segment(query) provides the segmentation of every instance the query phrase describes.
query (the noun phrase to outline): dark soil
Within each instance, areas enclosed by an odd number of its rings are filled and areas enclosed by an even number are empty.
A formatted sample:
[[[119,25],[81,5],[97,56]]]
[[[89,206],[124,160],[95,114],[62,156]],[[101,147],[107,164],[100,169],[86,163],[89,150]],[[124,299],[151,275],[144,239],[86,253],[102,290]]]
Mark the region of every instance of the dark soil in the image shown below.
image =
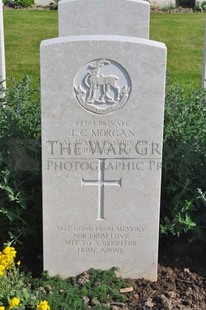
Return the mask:
[[[121,309],[125,309],[123,310],[132,309],[144,310],[151,309],[159,309],[170,310],[174,309],[185,310],[202,310],[206,309],[206,281],[205,277],[203,277],[192,271],[188,268],[172,268],[168,266],[164,266],[160,264],[159,266],[158,279],[157,283],[152,282],[141,279],[133,281],[133,285],[134,291],[130,295],[130,302],[129,304],[113,306],[112,310]]]
[[[133,288],[133,292],[127,293],[130,301],[129,303],[116,305],[112,305],[113,310],[121,309],[128,310],[128,309],[145,310],[153,309],[157,310],[161,309],[166,310],[205,310],[206,308],[206,251],[205,247],[191,246],[184,240],[167,240],[167,242],[161,242],[160,249],[158,275],[158,282],[153,282],[142,279],[133,280],[131,285]]]

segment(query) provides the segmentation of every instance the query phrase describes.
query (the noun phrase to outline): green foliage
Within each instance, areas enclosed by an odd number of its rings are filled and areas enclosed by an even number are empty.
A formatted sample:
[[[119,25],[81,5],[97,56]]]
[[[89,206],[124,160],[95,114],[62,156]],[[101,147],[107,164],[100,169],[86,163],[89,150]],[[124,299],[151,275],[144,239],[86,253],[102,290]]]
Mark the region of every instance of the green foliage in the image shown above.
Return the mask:
[[[40,161],[40,117],[39,90],[31,90],[30,85],[29,78],[24,78],[20,84],[14,82],[13,87],[7,89],[5,96],[0,101],[0,196],[0,225],[1,229],[0,236],[0,244],[9,239],[12,242],[22,241],[32,235],[39,237],[39,231],[41,231],[41,184]],[[33,154],[37,156],[33,159]]]
[[[34,291],[33,294],[27,284],[29,281],[29,276],[26,276],[24,273],[20,272],[19,268],[15,266],[12,269],[3,276],[0,277],[0,306],[3,305],[7,308],[10,300],[15,297],[19,299],[20,301],[20,305],[18,306],[18,310],[24,310],[26,304],[31,304],[35,305],[39,301]]]
[[[194,8],[195,6],[195,0],[176,0],[176,5],[179,6],[189,8]]]
[[[30,309],[34,309],[43,310],[50,310],[50,308],[45,306],[46,307],[41,307],[41,302],[38,298],[38,292],[32,290],[30,284],[32,280],[31,276],[19,271],[21,270],[19,268],[21,261],[15,262],[16,254],[17,253],[14,247],[7,246],[3,249],[2,253],[0,250],[0,306],[1,310],[6,310],[13,309],[24,310],[28,309],[28,304],[30,307]],[[47,304],[47,300],[42,303]]]
[[[59,0],[55,0],[49,4],[49,9],[52,10],[57,10],[58,8],[58,4]]]
[[[40,298],[48,300],[49,304],[51,305],[51,309],[62,310],[80,309],[85,310],[90,306],[95,310],[111,309],[110,302],[125,302],[128,298],[119,292],[121,288],[127,287],[129,285],[122,278],[118,278],[115,274],[116,269],[112,267],[112,269],[105,271],[96,270],[92,269],[75,278],[70,278],[66,280],[63,280],[58,276],[50,278],[45,274],[39,279],[33,279],[32,284],[33,289],[38,292]]]
[[[203,2],[197,1],[195,4],[195,10],[204,13],[202,12],[206,12],[206,1],[201,1]]]
[[[4,0],[3,3],[8,6],[11,7],[15,8],[24,7],[28,7],[34,5],[34,0]]]
[[[2,139],[2,137],[26,139],[32,138],[39,139],[40,137],[40,108],[39,89],[32,89],[30,86],[30,79],[26,75],[21,82],[17,82],[13,81],[13,85],[7,89],[5,93],[5,97],[0,101],[1,105],[0,115],[1,129],[1,134],[0,138]]]
[[[75,278],[69,278],[64,280],[57,276],[51,278],[45,273],[39,278],[32,278],[30,274],[28,275],[20,271],[19,266],[21,262],[15,263],[16,252],[13,247],[6,247],[0,254],[0,306],[5,310],[13,309],[26,310],[30,309],[47,310],[53,309],[58,310],[67,310],[76,309],[85,310],[91,307],[95,310],[112,309],[110,303],[117,302],[127,302],[127,296],[120,293],[120,289],[129,286],[122,278],[118,278],[115,274],[116,270],[115,268],[105,271],[91,269],[91,270],[80,275]],[[12,300],[14,306],[10,308]]]
[[[195,92],[188,97],[184,97],[184,91],[178,87],[171,86],[168,88],[165,109],[165,121],[164,142],[163,165],[162,196],[161,232],[166,234],[171,233],[174,235],[180,235],[183,233],[192,232],[192,237],[200,239],[206,238],[206,229],[205,224],[206,218],[205,197],[206,185],[205,181],[206,169],[206,124],[205,120],[206,114],[206,94],[203,90]]]

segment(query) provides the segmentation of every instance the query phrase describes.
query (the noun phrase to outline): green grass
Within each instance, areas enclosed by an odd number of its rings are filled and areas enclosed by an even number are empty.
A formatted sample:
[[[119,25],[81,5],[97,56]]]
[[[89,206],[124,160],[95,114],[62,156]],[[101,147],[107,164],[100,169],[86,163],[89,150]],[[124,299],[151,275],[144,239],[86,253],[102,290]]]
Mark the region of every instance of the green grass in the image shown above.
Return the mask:
[[[6,58],[6,67],[8,83],[11,78],[19,80],[24,76],[27,75],[31,76],[34,81],[39,80],[39,52],[40,42],[45,39],[52,38],[57,36],[57,11],[39,10],[6,10],[4,14],[5,42]]]
[[[163,42],[166,44],[168,51],[168,69],[169,77],[171,82],[180,84],[183,88],[192,88],[201,87],[202,70],[203,62],[204,33],[205,21],[205,14],[196,13],[194,14],[189,13],[187,14],[151,14],[151,23],[150,38],[154,40]]]
[[[201,81],[203,58],[204,32],[205,14],[196,13],[180,14],[157,14],[153,13],[151,16],[150,38],[159,41],[163,42],[167,45],[168,51],[168,72],[171,83],[179,83],[182,87],[189,88],[201,87]],[[39,10],[4,10],[5,28],[6,57],[7,71],[7,79],[15,78],[18,79],[27,74],[31,76],[35,81],[39,79],[39,47],[41,40],[52,38],[57,36],[57,11]]]

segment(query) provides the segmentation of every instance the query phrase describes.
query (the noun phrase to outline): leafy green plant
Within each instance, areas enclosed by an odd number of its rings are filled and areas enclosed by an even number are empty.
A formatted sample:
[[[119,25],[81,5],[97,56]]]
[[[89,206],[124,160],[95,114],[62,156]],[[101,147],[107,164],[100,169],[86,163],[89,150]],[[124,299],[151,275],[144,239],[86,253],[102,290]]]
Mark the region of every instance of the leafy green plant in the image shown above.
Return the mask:
[[[29,284],[32,279],[30,275],[25,275],[25,273],[21,272],[19,267],[21,263],[21,261],[15,262],[16,254],[17,253],[14,247],[6,246],[0,254],[0,310],[8,310],[12,309],[25,310],[29,307],[30,309],[45,310],[50,310],[49,303],[45,300],[43,301],[38,298],[38,291],[36,292],[31,289],[31,285]]]
[[[49,9],[52,10],[57,10],[58,8],[58,4],[59,0],[54,0],[54,1],[49,3]]]
[[[65,310],[78,309],[82,310],[90,308],[95,310],[112,309],[111,304],[117,302],[127,302],[127,295],[120,293],[120,289],[127,287],[129,283],[125,281],[121,278],[116,276],[116,268],[111,268],[110,270],[102,271],[92,269],[74,278],[69,278],[64,280],[58,276],[50,277],[45,272],[40,278],[34,278],[30,275],[20,271],[20,261],[15,264],[16,255],[16,251],[14,247],[6,246],[0,254],[0,310],[8,310],[12,309],[25,310],[48,310],[52,309],[59,310]]]
[[[15,243],[20,242],[31,237],[39,238],[41,230],[41,183],[40,160],[40,115],[39,90],[35,90],[31,89],[29,80],[26,76],[21,83],[14,82],[13,87],[6,89],[8,90],[1,89],[1,93],[5,92],[5,96],[0,99],[0,195],[0,224],[1,228],[0,237],[0,242],[9,241]],[[33,159],[33,152],[37,156]]]
[[[34,5],[34,0],[5,0],[3,1],[4,5],[6,5],[10,7],[16,8],[23,7],[28,7]]]
[[[199,238],[205,236],[206,230],[205,231],[206,212],[205,205],[202,200],[204,196],[200,194],[200,189],[203,194],[206,189],[205,179],[206,171],[206,124],[205,120],[206,112],[206,93],[202,90],[194,92],[188,97],[184,96],[184,92],[181,88],[174,86],[170,86],[167,91],[167,95],[165,109],[165,121],[164,142],[163,165],[162,196],[161,228],[161,232],[165,234],[181,235],[183,233],[191,232],[193,237]]]
[[[195,4],[195,10],[204,13],[202,12],[206,12],[206,1],[201,1],[203,2],[197,1]]]
[[[179,6],[189,8],[194,8],[195,6],[195,0],[176,0],[176,5]]]
[[[120,289],[129,286],[123,279],[116,276],[116,269],[112,267],[112,269],[105,271],[96,270],[92,269],[82,274],[75,278],[68,278],[67,280],[63,280],[58,276],[50,278],[45,272],[41,278],[32,280],[32,288],[37,291],[41,299],[47,299],[52,309],[63,310],[78,309],[85,310],[91,307],[95,310],[111,309],[110,303],[115,302],[127,302],[127,296],[120,293]]]

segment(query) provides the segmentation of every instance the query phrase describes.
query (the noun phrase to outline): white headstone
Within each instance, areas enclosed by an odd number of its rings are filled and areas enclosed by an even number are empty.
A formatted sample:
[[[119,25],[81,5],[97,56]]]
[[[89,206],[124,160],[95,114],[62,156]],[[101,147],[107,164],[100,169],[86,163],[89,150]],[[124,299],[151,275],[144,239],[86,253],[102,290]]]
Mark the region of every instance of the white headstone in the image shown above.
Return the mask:
[[[51,0],[35,0],[34,2],[36,6],[50,6],[51,3],[55,3],[55,1]]]
[[[79,0],[75,1],[71,0],[61,0],[58,5],[59,23],[59,36],[86,35],[117,35],[134,36],[142,38],[149,38],[149,29],[150,7],[148,2],[141,0]]]
[[[64,277],[74,276],[90,268],[107,269],[113,266],[119,267],[122,277],[157,279],[157,271],[160,197],[164,100],[166,65],[166,49],[164,44],[139,38],[120,36],[97,36],[88,36],[64,37],[43,41],[41,47],[42,131],[43,185],[44,255],[44,268],[51,275],[59,274]]]
[[[0,0],[0,81],[3,81],[6,79],[5,64],[5,54],[4,37],[4,31],[3,14],[3,7],[2,0]],[[5,86],[5,82],[4,82],[4,86]]]

